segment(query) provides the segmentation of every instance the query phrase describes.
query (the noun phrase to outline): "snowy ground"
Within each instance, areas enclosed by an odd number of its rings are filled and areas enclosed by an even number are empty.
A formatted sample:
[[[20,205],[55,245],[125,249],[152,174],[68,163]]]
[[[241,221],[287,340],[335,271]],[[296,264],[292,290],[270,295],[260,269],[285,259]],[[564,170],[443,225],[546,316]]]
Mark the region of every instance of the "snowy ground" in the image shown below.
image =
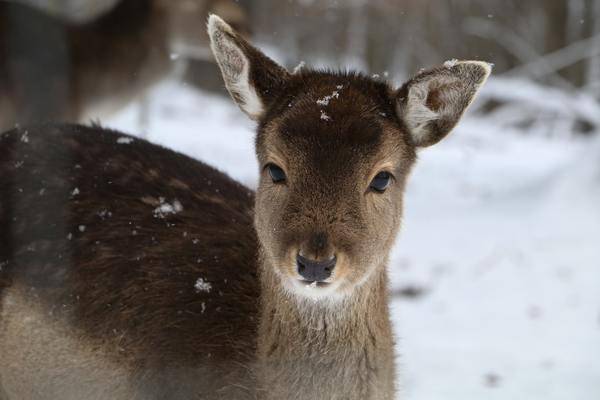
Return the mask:
[[[600,141],[524,136],[508,130],[501,130],[482,119],[468,116],[449,139],[430,149],[423,150],[407,190],[404,225],[390,264],[395,291],[413,287],[420,296],[395,296],[392,307],[398,345],[400,398],[414,400],[453,399],[594,400],[600,398]],[[157,86],[149,93],[145,111],[136,103],[102,123],[132,133],[141,133],[146,138],[212,164],[253,188],[257,175],[253,149],[253,125],[227,98],[201,93],[170,80]]]

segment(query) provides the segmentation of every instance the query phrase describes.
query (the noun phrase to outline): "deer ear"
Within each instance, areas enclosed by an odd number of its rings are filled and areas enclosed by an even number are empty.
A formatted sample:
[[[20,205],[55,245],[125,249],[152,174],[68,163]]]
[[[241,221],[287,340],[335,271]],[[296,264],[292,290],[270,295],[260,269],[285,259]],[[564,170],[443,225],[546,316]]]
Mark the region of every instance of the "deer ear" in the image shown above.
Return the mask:
[[[418,74],[403,85],[396,94],[396,105],[398,114],[408,128],[416,146],[423,147],[435,144],[447,135],[457,123],[491,72],[491,65],[487,63],[478,61],[454,61],[447,61],[444,65]]]
[[[234,100],[239,106],[252,120],[259,120],[264,114],[269,105],[275,98],[285,84],[289,74],[284,68],[280,66],[246,41],[225,22],[219,17],[213,14],[209,16],[207,25],[211,48],[222,73],[226,87]]]

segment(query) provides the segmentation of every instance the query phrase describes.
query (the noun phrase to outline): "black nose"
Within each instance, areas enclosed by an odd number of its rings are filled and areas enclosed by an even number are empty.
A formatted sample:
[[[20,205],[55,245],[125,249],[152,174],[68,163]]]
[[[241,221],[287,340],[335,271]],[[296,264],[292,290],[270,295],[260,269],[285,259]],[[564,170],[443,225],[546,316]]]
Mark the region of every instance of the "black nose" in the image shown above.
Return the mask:
[[[336,258],[335,256],[327,260],[319,261],[311,260],[299,254],[297,256],[297,268],[298,272],[305,280],[313,282],[314,281],[321,282],[329,278],[336,264]]]

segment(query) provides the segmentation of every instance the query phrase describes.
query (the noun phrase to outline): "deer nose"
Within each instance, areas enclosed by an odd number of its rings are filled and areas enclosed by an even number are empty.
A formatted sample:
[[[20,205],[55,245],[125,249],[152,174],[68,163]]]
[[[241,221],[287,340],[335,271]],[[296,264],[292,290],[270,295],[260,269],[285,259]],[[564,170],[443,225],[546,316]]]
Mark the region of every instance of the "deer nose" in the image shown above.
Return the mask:
[[[318,261],[309,259],[299,254],[297,256],[297,272],[306,280],[312,282],[321,282],[330,277],[337,260],[335,256],[334,256],[327,260]]]

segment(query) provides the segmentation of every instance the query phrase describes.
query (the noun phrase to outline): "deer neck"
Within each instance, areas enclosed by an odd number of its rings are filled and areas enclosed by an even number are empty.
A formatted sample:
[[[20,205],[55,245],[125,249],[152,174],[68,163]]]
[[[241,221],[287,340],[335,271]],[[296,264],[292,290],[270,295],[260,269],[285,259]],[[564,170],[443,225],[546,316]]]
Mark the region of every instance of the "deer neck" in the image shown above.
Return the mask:
[[[367,281],[344,299],[333,302],[298,298],[284,290],[272,267],[261,262],[261,317],[258,342],[259,379],[265,392],[264,398],[310,399],[392,399],[394,383],[394,370],[393,341],[387,301],[387,275],[385,266],[380,266]]]

